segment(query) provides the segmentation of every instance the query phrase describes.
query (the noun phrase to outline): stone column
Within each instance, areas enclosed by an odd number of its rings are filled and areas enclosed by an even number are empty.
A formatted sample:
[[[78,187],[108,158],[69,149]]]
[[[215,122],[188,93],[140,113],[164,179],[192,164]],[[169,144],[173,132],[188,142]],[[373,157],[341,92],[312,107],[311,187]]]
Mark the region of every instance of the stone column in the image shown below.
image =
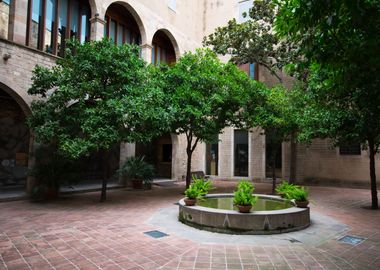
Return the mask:
[[[290,174],[290,166],[291,154],[291,150],[290,141],[287,141],[282,143],[282,178],[286,180],[289,180]]]
[[[233,135],[234,129],[230,127],[228,127],[223,130],[223,133],[219,135],[219,144],[218,148],[219,154],[219,163],[218,178],[222,178],[224,179],[233,177],[233,161],[234,163],[233,156]]]
[[[10,13],[9,20],[9,28],[8,39],[17,43],[21,44],[25,44],[26,40],[27,19],[28,9],[27,10],[28,5],[28,1],[26,0],[18,0],[14,1],[11,1]]]
[[[135,143],[121,143],[120,146],[120,154],[119,167],[121,168],[125,162],[129,157],[131,157],[135,156],[136,148],[136,147]],[[122,185],[127,185],[126,177],[124,175],[120,175],[119,178],[119,184]]]
[[[297,152],[296,171],[296,177],[297,181],[300,181],[301,183],[305,181],[305,168],[308,151],[308,148],[306,144],[297,143]]]
[[[90,39],[93,40],[101,40],[104,36],[104,30],[106,22],[106,21],[100,18],[99,14],[95,14],[95,16],[94,17],[90,19],[91,26],[91,30]]]
[[[260,128],[256,128],[252,130],[251,129],[250,138],[250,153],[251,151],[250,158],[250,177],[254,180],[261,180],[265,179],[265,135],[263,135],[263,130]]]
[[[141,55],[142,59],[146,61],[147,63],[151,63],[152,53],[152,48],[154,48],[150,45],[148,44],[144,44],[140,46],[141,50]]]

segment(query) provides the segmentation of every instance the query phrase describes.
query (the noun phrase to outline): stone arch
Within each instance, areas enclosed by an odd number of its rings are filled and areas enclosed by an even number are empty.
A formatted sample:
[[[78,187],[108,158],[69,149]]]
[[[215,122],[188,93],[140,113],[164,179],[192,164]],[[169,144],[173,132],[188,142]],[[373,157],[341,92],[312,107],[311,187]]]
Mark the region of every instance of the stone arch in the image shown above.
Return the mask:
[[[141,37],[141,44],[146,44],[147,40],[147,36],[146,29],[142,20],[140,16],[137,12],[135,8],[129,3],[131,1],[112,1],[105,7],[104,12],[102,19],[106,13],[107,9],[113,4],[118,4],[126,8],[130,13],[133,17],[139,29]]]
[[[162,32],[163,33],[167,36],[171,43],[174,49],[176,61],[180,58],[180,49],[178,44],[173,34],[168,29],[164,28],[159,28],[153,35],[150,44],[153,44],[153,41],[155,36],[158,32]]]
[[[32,115],[31,114],[31,109],[29,105],[31,103],[31,99],[26,97],[28,97],[29,96],[24,96],[24,97],[18,93],[23,93],[20,91],[17,90],[19,89],[12,88],[8,86],[9,84],[5,82],[0,82],[0,89],[4,91],[9,95],[16,101],[23,111],[26,116]]]
[[[26,118],[31,115],[30,100],[27,100],[27,94],[23,98],[22,92],[17,89],[13,89],[6,83],[0,81],[0,126],[1,130],[0,135],[2,143],[0,146],[0,159],[1,173],[0,177],[3,183],[9,185],[9,184],[26,187],[29,191],[30,183],[30,178],[27,174],[28,169],[32,168],[33,160],[30,154],[32,152],[33,142],[33,136],[26,124]],[[24,185],[24,179],[26,180]]]
[[[96,14],[99,14],[99,10],[95,0],[88,0],[88,3],[90,7],[91,11],[91,17],[95,17]]]

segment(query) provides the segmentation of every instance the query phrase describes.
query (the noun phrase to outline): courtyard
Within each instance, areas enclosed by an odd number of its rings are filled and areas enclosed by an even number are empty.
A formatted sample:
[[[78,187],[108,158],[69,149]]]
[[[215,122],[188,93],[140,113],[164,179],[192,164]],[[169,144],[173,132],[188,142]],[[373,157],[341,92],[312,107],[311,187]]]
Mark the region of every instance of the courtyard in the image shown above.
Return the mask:
[[[27,201],[4,202],[0,204],[0,269],[174,269],[380,269],[380,211],[369,210],[370,202],[369,191],[362,189],[349,189],[329,187],[310,187],[311,209],[311,226],[303,231],[272,235],[230,235],[201,231],[187,226],[177,221],[178,209],[177,201],[183,197],[184,182],[176,182],[172,185],[155,186],[149,191],[135,191],[128,189],[110,189],[106,203],[98,203],[99,192],[94,192],[66,195],[56,200],[42,203],[34,203]],[[236,181],[214,181],[216,188],[213,192],[231,192],[236,185]],[[263,183],[255,184],[257,193],[270,193],[271,184]],[[352,239],[343,236],[353,236],[358,238]],[[150,236],[147,232],[156,231]]]

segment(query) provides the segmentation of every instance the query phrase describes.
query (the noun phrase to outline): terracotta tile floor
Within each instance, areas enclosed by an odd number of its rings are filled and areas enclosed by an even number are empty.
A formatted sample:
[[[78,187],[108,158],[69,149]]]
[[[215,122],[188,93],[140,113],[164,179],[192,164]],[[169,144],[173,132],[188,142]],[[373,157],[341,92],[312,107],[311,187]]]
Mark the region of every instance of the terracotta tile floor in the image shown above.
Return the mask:
[[[364,237],[365,241],[355,246],[338,242],[334,239],[328,240],[318,246],[305,245],[301,243],[290,243],[286,245],[275,245],[270,243],[266,245],[220,244],[212,244],[200,243],[171,234],[167,237],[157,239],[146,236],[144,232],[159,229],[145,222],[158,210],[172,205],[180,198],[183,188],[181,185],[174,187],[156,187],[151,191],[112,190],[108,192],[108,201],[102,204],[98,203],[99,192],[71,195],[52,202],[34,203],[23,201],[0,203],[0,270],[7,269],[170,269],[341,269],[380,269],[380,212],[361,208],[370,204],[369,190],[328,188],[322,187],[310,187],[311,197],[317,204],[311,206],[312,210],[331,217],[349,226],[350,230],[346,234]],[[217,181],[217,192],[232,190],[235,182]],[[256,184],[257,193],[267,193],[271,187],[266,184]]]

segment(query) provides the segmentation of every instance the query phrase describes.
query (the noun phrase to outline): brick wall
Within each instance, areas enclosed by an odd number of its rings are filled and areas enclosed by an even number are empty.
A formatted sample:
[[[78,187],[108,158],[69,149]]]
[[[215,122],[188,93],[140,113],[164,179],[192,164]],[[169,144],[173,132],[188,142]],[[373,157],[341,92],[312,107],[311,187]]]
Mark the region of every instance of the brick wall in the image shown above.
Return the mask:
[[[52,67],[55,63],[56,58],[50,55],[4,40],[0,39],[0,55],[2,56],[0,60],[0,82],[2,83],[11,89],[29,105],[32,99],[33,98],[26,93],[31,84],[32,71],[36,65],[40,65],[50,67]],[[7,53],[12,57],[4,61],[3,56]]]

